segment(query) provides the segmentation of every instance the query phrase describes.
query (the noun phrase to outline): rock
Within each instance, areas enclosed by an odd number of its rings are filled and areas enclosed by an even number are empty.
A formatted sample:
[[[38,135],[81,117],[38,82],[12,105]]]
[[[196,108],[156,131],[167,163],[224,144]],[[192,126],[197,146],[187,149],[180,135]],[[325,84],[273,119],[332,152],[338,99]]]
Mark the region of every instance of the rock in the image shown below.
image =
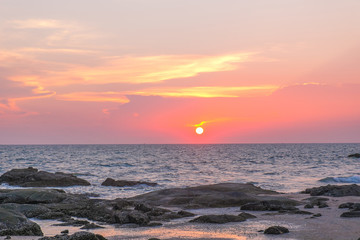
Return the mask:
[[[273,200],[269,200],[271,201],[262,201],[250,203],[244,204],[246,205],[241,206],[241,210],[261,211],[270,211],[289,210],[298,210],[296,209],[298,208],[294,207],[297,203],[297,202]]]
[[[192,220],[189,222],[204,223],[211,223],[222,224],[230,222],[241,222],[246,220],[246,218],[242,216],[230,215],[203,215]]]
[[[87,186],[91,184],[87,181],[77,177],[75,175],[63,173],[61,172],[51,173],[44,171],[39,171],[35,168],[30,167],[26,169],[13,169],[3,174],[0,178],[0,183],[7,183],[10,185],[15,185],[23,187],[59,187],[80,185],[81,186]]]
[[[108,178],[100,185],[105,186],[113,186],[120,187],[131,186],[142,185],[140,184],[151,186],[155,186],[159,184],[153,182],[137,181],[118,180],[115,180],[111,178]]]
[[[152,227],[161,226],[164,224],[157,222],[151,222],[147,224],[148,227]]]
[[[11,239],[11,235],[10,237],[9,235],[4,238],[6,239]]]
[[[289,233],[289,230],[287,228],[280,226],[274,226],[267,228],[264,232],[264,234],[278,234]]]
[[[147,240],[159,240],[161,239],[155,238],[150,238]]]
[[[348,208],[354,210],[360,210],[360,203],[356,203],[348,202],[349,203],[344,203],[339,205],[339,208]]]
[[[329,185],[318,187],[311,188],[307,189],[301,193],[306,193],[311,195],[312,196],[322,196],[320,195],[327,196],[337,197],[348,196],[360,196],[360,186],[356,185],[357,184],[354,184],[350,185]]]
[[[137,224],[141,226],[145,226],[146,225],[150,222],[150,218],[144,213],[141,212],[137,210],[133,210],[135,211],[125,211],[119,212],[114,215],[115,223],[126,224],[132,223]]]
[[[70,219],[62,219],[62,221],[66,221],[64,223],[54,224],[52,225],[55,226],[84,226],[88,224],[90,224],[90,222],[86,220],[76,220],[72,218],[68,218]]]
[[[104,227],[97,225],[93,223],[88,223],[86,224],[82,227],[79,229],[91,229],[104,228]]]
[[[342,213],[340,217],[345,217],[349,218],[356,217],[360,217],[360,211],[349,211],[351,212],[346,212]]]
[[[53,237],[45,237],[38,239],[41,240],[107,240],[102,235],[96,234],[90,232],[86,232],[82,231],[83,232],[77,232],[71,235],[57,235]]]
[[[0,190],[0,203],[12,203],[27,204],[50,203],[58,203],[62,201],[66,198],[66,194],[63,190],[51,189],[19,189],[11,190],[8,189],[4,190]]]
[[[283,202],[288,202],[294,204],[298,204],[298,202],[283,197],[273,196],[269,196],[269,194],[275,195],[279,194],[276,192],[262,189],[251,184],[231,183],[219,183],[221,184],[206,185],[194,187],[165,189],[151,192],[130,198],[128,200],[144,203],[155,206],[173,206],[185,208],[192,208],[225,207],[240,206],[247,203],[256,202],[264,200],[269,201],[275,200]]]
[[[177,214],[182,217],[192,217],[196,215],[192,213],[187,211],[181,210],[182,211],[178,211]]]
[[[0,207],[6,209],[10,209],[19,212],[23,214],[28,218],[33,218],[38,216],[42,214],[46,214],[46,213],[50,212],[50,208],[49,210],[47,207],[36,204],[24,204],[10,203],[6,203],[4,204],[0,204]]]
[[[38,219],[61,219],[65,217],[66,215],[64,213],[60,212],[48,212],[37,216]]]
[[[257,218],[257,217],[253,215],[248,213],[243,212],[238,215],[239,216],[244,217],[246,219]]]
[[[312,204],[308,204],[304,205],[304,208],[311,209],[309,208],[314,208],[314,205]]]
[[[62,231],[61,230],[61,234],[68,234],[69,232],[70,231],[66,229]]]
[[[29,220],[22,214],[18,212],[8,209],[0,208],[0,236],[12,235],[23,236],[43,236],[43,234],[39,225]]]
[[[350,158],[360,158],[360,153],[354,153],[356,154],[351,154],[347,156]]]
[[[316,213],[318,214],[313,214],[313,217],[319,217],[323,215],[320,213]]]

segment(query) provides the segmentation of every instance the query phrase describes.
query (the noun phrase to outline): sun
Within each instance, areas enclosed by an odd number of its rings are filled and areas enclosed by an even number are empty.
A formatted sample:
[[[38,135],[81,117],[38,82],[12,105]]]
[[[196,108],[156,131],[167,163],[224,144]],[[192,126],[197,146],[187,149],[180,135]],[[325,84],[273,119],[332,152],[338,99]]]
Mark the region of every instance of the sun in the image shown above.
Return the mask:
[[[203,134],[204,130],[202,127],[197,127],[196,130],[195,130],[198,135],[199,135]]]

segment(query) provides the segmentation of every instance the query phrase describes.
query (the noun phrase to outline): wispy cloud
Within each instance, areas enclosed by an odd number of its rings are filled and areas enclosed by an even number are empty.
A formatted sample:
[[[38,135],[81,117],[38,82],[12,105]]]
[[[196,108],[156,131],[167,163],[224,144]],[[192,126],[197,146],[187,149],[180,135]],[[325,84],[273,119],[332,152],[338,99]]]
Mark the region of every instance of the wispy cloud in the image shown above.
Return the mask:
[[[75,92],[73,93],[57,95],[57,99],[65,101],[72,101],[91,102],[114,102],[124,104],[129,102],[130,100],[125,96],[115,92]]]
[[[251,97],[268,95],[279,88],[279,86],[271,85],[261,85],[259,86],[225,87],[221,86],[216,86],[179,88],[161,88],[147,89],[139,91],[129,92],[125,93],[128,95],[156,96],[169,97],[192,97],[209,98],[222,97],[226,98],[243,97]]]
[[[76,25],[66,22],[53,19],[27,19],[25,20],[17,20],[9,21],[9,22],[13,27],[21,29],[55,29],[72,28],[70,29],[76,28]]]

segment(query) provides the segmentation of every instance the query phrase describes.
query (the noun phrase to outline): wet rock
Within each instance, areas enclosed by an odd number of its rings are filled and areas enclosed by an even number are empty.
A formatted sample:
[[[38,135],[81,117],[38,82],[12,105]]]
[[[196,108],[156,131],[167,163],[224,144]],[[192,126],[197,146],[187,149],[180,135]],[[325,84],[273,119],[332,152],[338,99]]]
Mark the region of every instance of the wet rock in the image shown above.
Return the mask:
[[[64,213],[60,212],[48,212],[37,216],[38,219],[50,219],[54,220],[55,219],[60,219],[65,217],[66,215]]]
[[[257,218],[257,217],[253,215],[248,213],[243,212],[238,215],[238,216],[242,217],[246,219],[248,219]]]
[[[104,227],[97,225],[93,223],[88,223],[86,224],[82,227],[79,229],[93,229],[104,228]]]
[[[150,218],[144,213],[136,210],[132,211],[124,211],[118,212],[114,215],[115,223],[123,224],[127,224],[132,223],[137,224],[141,226],[145,226],[146,225],[150,222]]]
[[[354,210],[360,210],[360,203],[356,203],[348,202],[346,203],[341,204],[340,203],[339,208],[348,208]]]
[[[19,212],[23,214],[28,218],[33,218],[38,216],[42,214],[45,214],[51,211],[46,207],[41,205],[35,204],[24,204],[10,203],[6,203],[4,204],[0,204],[0,207],[6,209],[10,209]]]
[[[0,236],[12,235],[23,236],[42,236],[43,234],[39,225],[29,220],[22,214],[18,212],[8,209],[0,208]]]
[[[113,186],[120,187],[131,186],[142,185],[155,186],[159,184],[153,182],[139,181],[135,181],[119,180],[115,180],[111,178],[108,178],[100,185],[105,186]]]
[[[61,230],[61,234],[69,234],[69,230],[66,229],[62,231]]]
[[[356,154],[351,154],[347,156],[350,158],[360,158],[360,153],[354,153]]]
[[[242,216],[228,215],[206,215],[195,218],[189,222],[204,223],[211,223],[222,224],[232,222],[241,222],[246,220],[246,218]]]
[[[86,232],[82,231],[83,232],[77,232],[71,235],[57,235],[53,237],[45,237],[38,239],[41,240],[107,240],[102,235],[96,234],[90,232]]]
[[[264,234],[278,234],[289,233],[289,230],[287,228],[280,226],[274,226],[267,228],[264,232]]]
[[[147,226],[150,227],[162,226],[164,224],[157,222],[150,222],[150,224],[149,222]]]
[[[318,187],[311,188],[307,189],[301,193],[306,193],[311,195],[312,196],[322,196],[320,195],[327,196],[337,197],[348,196],[360,196],[360,186],[356,185],[357,184],[354,184],[350,185],[329,185]]]
[[[196,215],[192,213],[187,211],[181,210],[182,211],[178,211],[177,214],[182,217],[192,217]]]
[[[53,189],[19,189],[11,190],[8,189],[4,190],[0,190],[0,203],[12,203],[27,204],[50,203],[58,203],[65,199],[66,198],[66,194],[63,190]]]
[[[288,199],[284,197],[272,196],[267,196],[270,194],[275,195],[279,194],[276,192],[262,189],[251,184],[231,183],[219,183],[221,184],[206,185],[194,187],[165,189],[151,192],[128,199],[129,200],[145,203],[154,206],[173,206],[185,208],[199,208],[240,206],[252,202],[276,200],[285,202],[286,201],[295,203],[296,201]]]
[[[55,224],[52,225],[55,226],[84,226],[88,224],[90,224],[90,222],[86,220],[78,220],[73,218],[69,218],[67,219],[62,219],[63,223]]]
[[[304,205],[304,208],[311,209],[309,208],[314,208],[314,205],[309,203],[309,204]]]
[[[352,218],[355,217],[360,217],[360,211],[349,211],[351,212],[346,212],[342,213],[340,217]]]
[[[260,211],[270,211],[289,210],[296,210],[298,209],[294,206],[298,203],[297,202],[287,201],[273,200],[269,200],[271,201],[262,201],[250,203],[244,204],[246,205],[241,206],[240,210]]]
[[[318,214],[314,214],[313,217],[319,217],[323,215],[320,213],[316,213]]]
[[[61,172],[51,173],[44,171],[39,171],[35,168],[30,167],[25,169],[13,169],[3,174],[0,178],[0,183],[6,183],[10,185],[15,185],[23,187],[43,187],[74,186],[76,185],[87,186],[91,184],[87,181],[77,177],[75,175],[63,173]]]

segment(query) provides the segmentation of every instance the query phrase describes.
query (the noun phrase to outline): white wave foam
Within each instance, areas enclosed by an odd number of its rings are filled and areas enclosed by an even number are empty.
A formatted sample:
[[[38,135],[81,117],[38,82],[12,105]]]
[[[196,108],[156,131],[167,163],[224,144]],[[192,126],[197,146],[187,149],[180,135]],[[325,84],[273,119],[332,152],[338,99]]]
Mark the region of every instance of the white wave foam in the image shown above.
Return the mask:
[[[328,177],[320,180],[321,182],[325,182],[344,183],[360,183],[360,175],[352,175],[354,176],[344,177]]]

